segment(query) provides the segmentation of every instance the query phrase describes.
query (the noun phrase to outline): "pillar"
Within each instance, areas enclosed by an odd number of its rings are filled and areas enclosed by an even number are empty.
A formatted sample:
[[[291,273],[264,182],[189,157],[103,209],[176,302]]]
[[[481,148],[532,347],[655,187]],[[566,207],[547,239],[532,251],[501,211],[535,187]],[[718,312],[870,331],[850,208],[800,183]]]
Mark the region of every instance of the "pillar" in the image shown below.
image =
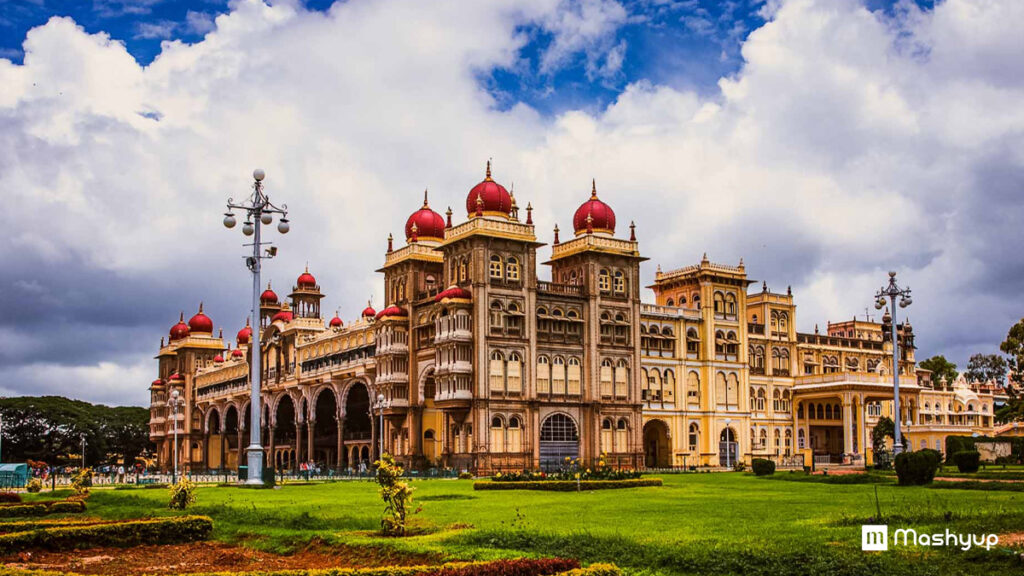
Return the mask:
[[[343,466],[343,430],[344,418],[336,417],[337,439],[336,461],[335,466],[339,469]]]
[[[277,468],[276,458],[275,435],[275,426],[268,424],[268,454],[266,460],[269,467]]]
[[[306,422],[307,434],[307,442],[306,461],[315,461],[314,443],[315,425],[315,420],[311,419]]]
[[[851,399],[845,395],[842,400],[843,443],[843,453],[848,454],[853,453],[853,435],[852,424],[853,416]]]
[[[297,469],[302,456],[301,450],[302,448],[302,433],[303,423],[300,421],[296,421],[295,428],[295,434],[296,434],[294,450],[294,467]]]

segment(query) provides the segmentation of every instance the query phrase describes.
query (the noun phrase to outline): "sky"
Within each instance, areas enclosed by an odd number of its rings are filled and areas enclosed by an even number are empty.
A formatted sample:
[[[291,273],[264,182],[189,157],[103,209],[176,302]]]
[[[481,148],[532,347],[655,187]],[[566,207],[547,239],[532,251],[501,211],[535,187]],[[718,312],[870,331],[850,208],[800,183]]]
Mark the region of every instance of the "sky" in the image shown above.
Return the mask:
[[[700,1],[682,0],[309,1],[205,0],[17,0],[0,3],[0,197],[6,222],[0,235],[0,289],[9,302],[0,318],[0,395],[57,394],[112,404],[147,404],[159,342],[182,311],[188,319],[200,304],[229,337],[245,323],[250,287],[240,232],[220,226],[225,200],[247,195],[253,168],[264,167],[271,200],[288,204],[293,231],[270,235],[281,251],[263,270],[281,295],[308,264],[326,294],[322,309],[351,321],[367,303],[383,300],[381,266],[388,232],[400,236],[407,215],[419,208],[426,187],[434,210],[459,209],[491,158],[496,180],[514,188],[521,207],[532,202],[539,239],[550,244],[555,223],[565,231],[595,178],[599,195],[617,211],[620,237],[635,220],[648,283],[656,271],[696,263],[705,251],[713,262],[745,263],[750,278],[776,291],[794,290],[800,331],[864,315],[890,268],[915,296],[909,309],[922,359],[940,353],[963,366],[971,353],[992,353],[1022,312],[1024,184],[1024,3],[1014,0],[924,2],[835,0]]]

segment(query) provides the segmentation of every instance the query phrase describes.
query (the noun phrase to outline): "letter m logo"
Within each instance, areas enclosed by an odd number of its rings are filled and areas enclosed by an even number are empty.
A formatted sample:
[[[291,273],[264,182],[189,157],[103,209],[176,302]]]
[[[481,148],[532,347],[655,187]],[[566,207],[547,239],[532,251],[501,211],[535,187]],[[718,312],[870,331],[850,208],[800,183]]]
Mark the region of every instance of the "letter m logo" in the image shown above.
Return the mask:
[[[862,525],[862,551],[884,551],[888,550],[888,532],[887,525]]]

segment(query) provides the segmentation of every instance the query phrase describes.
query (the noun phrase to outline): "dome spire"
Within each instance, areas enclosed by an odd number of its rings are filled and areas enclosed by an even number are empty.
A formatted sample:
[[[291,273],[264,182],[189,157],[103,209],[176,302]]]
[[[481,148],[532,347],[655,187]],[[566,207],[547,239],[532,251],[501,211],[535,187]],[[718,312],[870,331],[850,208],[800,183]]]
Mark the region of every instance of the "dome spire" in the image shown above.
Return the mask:
[[[596,187],[596,179],[592,179],[592,186],[591,199],[595,201],[598,197],[597,198]]]
[[[446,212],[446,228],[452,228],[453,224],[452,223],[452,219],[453,211],[450,206],[449,206]]]
[[[492,181],[491,164],[491,159],[489,158],[487,162],[486,167],[485,181]]]
[[[425,188],[424,193],[424,197],[423,208],[429,208],[428,197],[428,190],[429,189]]]

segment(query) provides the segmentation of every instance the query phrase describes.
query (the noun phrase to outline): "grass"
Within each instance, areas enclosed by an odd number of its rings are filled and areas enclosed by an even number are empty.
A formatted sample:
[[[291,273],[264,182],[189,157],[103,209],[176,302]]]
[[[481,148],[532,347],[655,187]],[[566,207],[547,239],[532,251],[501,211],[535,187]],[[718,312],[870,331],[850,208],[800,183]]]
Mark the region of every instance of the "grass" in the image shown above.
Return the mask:
[[[395,539],[376,536],[382,510],[375,483],[360,481],[285,487],[279,490],[246,490],[224,487],[201,487],[197,493],[198,503],[187,513],[208,515],[215,519],[214,538],[278,552],[294,551],[314,541],[376,548],[381,554],[423,553],[441,559],[472,559],[548,555],[577,557],[585,562],[610,561],[637,575],[760,574],[985,574],[1020,569],[1020,559],[1006,550],[990,552],[908,548],[882,553],[860,552],[860,524],[876,522],[876,504],[885,523],[921,530],[994,533],[1020,532],[1024,523],[1024,494],[1017,492],[900,487],[890,484],[853,484],[815,481],[786,481],[786,472],[775,475],[784,481],[773,481],[738,473],[663,475],[664,486],[584,493],[520,492],[473,492],[471,480],[415,480],[415,504],[423,509],[414,519],[414,537]],[[167,490],[93,490],[87,513],[105,518],[131,518],[169,514]]]

